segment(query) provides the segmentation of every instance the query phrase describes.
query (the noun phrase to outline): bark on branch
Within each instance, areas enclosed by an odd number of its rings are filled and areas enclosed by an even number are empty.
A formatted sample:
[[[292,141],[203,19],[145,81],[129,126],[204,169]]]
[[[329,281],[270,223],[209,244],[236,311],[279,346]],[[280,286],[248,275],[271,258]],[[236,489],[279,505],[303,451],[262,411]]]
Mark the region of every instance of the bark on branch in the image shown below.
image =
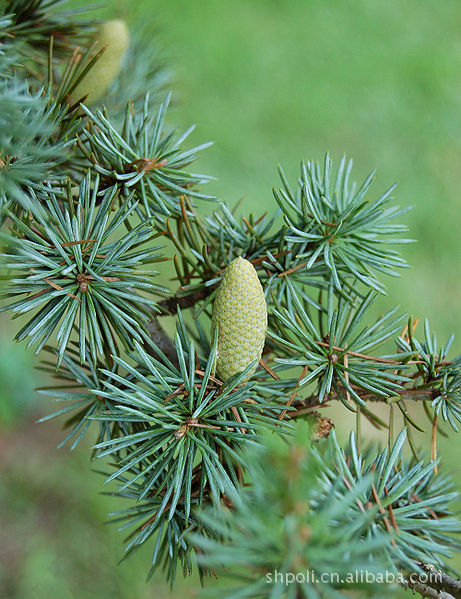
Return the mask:
[[[427,578],[415,573],[406,578],[403,586],[407,587],[418,593],[423,597],[431,599],[461,599],[461,579],[450,576],[434,567],[432,564],[421,564],[422,569],[428,574]]]
[[[163,311],[159,316],[166,315],[174,315],[178,313],[178,308],[185,309],[192,307],[198,302],[206,298],[214,288],[214,286],[210,286],[199,290],[189,295],[179,297],[175,295],[171,297],[158,302],[158,304]]]
[[[285,417],[293,418],[299,415],[313,410],[319,408],[324,407],[332,401],[340,401],[340,396],[336,393],[332,393],[320,403],[317,395],[313,394],[303,399],[297,399],[293,401],[291,405],[296,408],[296,411],[288,411]],[[399,395],[403,399],[410,399],[416,401],[421,401],[434,398],[434,389],[419,388],[417,387],[395,391],[395,395]],[[366,402],[386,402],[386,398],[369,392],[361,393],[361,398]],[[346,396],[346,390],[344,390],[344,396]]]
[[[169,360],[176,366],[179,364],[175,347],[170,337],[162,327],[157,319],[152,319],[146,326],[152,341]],[[159,357],[146,343],[145,347],[147,352],[154,357],[158,359]]]
[[[430,599],[455,599],[454,596],[447,592],[433,588],[427,584],[417,581],[413,583],[410,579],[406,579],[403,585],[405,589],[406,588],[413,590],[414,593],[418,593],[422,597]]]
[[[438,590],[450,593],[455,599],[461,599],[461,578],[455,578],[444,573],[443,571],[439,570],[430,564],[423,564],[422,566],[428,574],[432,574],[434,579],[433,586]]]

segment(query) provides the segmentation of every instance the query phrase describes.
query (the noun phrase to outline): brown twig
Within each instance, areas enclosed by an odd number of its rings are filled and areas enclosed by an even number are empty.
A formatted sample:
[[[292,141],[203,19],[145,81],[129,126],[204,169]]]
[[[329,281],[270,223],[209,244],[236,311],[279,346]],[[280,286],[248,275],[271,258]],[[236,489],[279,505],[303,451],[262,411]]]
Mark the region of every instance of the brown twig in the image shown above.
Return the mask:
[[[278,274],[277,277],[281,277],[286,276],[295,272],[299,270],[308,264],[308,261],[306,261],[294,267],[283,272]]]
[[[437,590],[449,593],[456,599],[461,599],[461,579],[452,577],[437,569],[431,564],[422,564],[423,569],[430,574],[433,574],[433,581],[432,583]]]
[[[242,420],[240,416],[236,407],[237,406],[233,406],[232,405],[231,410],[234,416],[239,423],[242,423]],[[241,426],[240,431],[244,434],[246,434],[247,431],[248,430],[242,427]]]
[[[392,533],[393,528],[390,523],[387,517],[387,512],[384,508],[381,503],[376,489],[374,484],[371,485],[372,493],[374,500],[378,507],[379,511],[383,518],[383,521],[387,530],[391,536],[391,543],[395,549],[396,546],[395,539],[393,538]]]
[[[408,577],[404,581],[401,585],[405,588],[408,588],[419,594],[423,597],[429,599],[455,599],[455,596],[445,591],[436,589],[432,587],[428,584],[420,581],[418,579],[414,580]]]
[[[437,459],[437,423],[438,419],[437,414],[434,414],[432,426],[431,443],[431,460],[435,462]],[[433,472],[437,477],[438,471],[437,464],[434,464]]]
[[[386,358],[382,358],[369,355],[339,347],[334,345],[330,346],[330,344],[326,342],[320,341],[315,341],[316,344],[323,347],[330,348],[336,352],[346,354],[364,359],[370,360],[375,362],[389,364],[397,365],[401,365],[401,362],[392,359]],[[406,364],[413,364],[420,363],[420,361],[410,361]]]
[[[177,367],[179,366],[176,350],[171,339],[161,326],[157,319],[154,319],[147,323],[146,327],[153,342],[168,359]],[[155,358],[159,359],[159,356],[147,343],[145,346],[146,351]]]
[[[387,510],[388,510],[391,523],[397,534],[400,535],[400,531],[398,527],[393,508],[391,503],[387,506]],[[385,495],[388,496],[388,490],[386,485],[385,484],[384,489]]]
[[[303,379],[307,372],[309,367],[306,365],[301,373],[300,377],[298,379],[297,385],[294,391],[291,395],[286,404],[286,408],[290,407],[298,391],[298,387],[301,380]],[[279,420],[283,420],[287,412],[287,409],[284,409],[281,413],[279,417]]]
[[[263,368],[265,370],[269,373],[274,380],[280,380],[280,378],[268,365],[262,358],[260,358],[259,363]]]
[[[205,299],[214,288],[216,286],[210,286],[210,287],[199,290],[189,295],[179,297],[176,295],[158,302],[158,304],[163,311],[163,315],[176,315],[179,309],[186,309],[194,306],[199,301]]]
[[[43,280],[45,282],[53,288],[53,289],[62,291],[65,289],[59,285],[55,283],[50,279],[45,277]],[[67,293],[65,294],[81,303],[81,299],[69,292],[65,292]]]

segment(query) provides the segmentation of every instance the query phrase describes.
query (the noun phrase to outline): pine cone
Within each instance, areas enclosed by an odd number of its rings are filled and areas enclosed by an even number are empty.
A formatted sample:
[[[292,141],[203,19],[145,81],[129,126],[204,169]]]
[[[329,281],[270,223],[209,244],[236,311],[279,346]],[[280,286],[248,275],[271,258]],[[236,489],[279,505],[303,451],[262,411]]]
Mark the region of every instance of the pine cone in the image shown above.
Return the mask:
[[[118,75],[121,69],[123,56],[129,45],[130,37],[128,29],[124,21],[120,20],[108,21],[102,25],[97,36],[98,42],[95,52],[96,54],[102,47],[107,46],[104,52],[77,87],[72,93],[73,101],[77,101],[88,93],[86,103],[92,104],[98,101],[104,94]]]
[[[267,325],[267,311],[264,293],[255,269],[249,261],[240,257],[235,259],[229,264],[224,272],[214,303],[212,323],[213,330],[218,327],[218,342],[216,364],[216,373],[224,381],[228,379],[233,375],[244,370],[252,362],[260,359],[264,347]],[[257,362],[252,372],[247,375],[248,379],[256,368]]]

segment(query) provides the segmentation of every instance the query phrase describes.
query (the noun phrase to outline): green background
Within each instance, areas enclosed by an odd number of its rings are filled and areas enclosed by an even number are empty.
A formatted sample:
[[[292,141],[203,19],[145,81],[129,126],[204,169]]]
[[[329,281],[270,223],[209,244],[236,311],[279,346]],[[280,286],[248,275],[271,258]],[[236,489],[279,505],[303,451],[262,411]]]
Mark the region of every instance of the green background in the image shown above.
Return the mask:
[[[300,159],[321,159],[328,150],[337,163],[343,152],[355,159],[354,175],[358,181],[377,167],[377,178],[370,194],[378,195],[397,180],[396,203],[415,208],[405,218],[417,243],[401,249],[413,267],[401,278],[389,281],[390,296],[381,300],[382,307],[396,305],[418,317],[428,316],[441,341],[454,330],[461,339],[459,300],[461,293],[460,254],[461,70],[461,4],[456,1],[410,1],[234,0],[171,0],[164,2],[137,0],[136,15],[157,29],[174,75],[175,106],[169,121],[182,129],[197,123],[192,142],[215,141],[215,145],[205,153],[194,169],[218,177],[209,190],[232,203],[245,196],[246,206],[258,214],[274,207],[271,188],[278,183],[276,165],[280,162],[294,182]],[[32,355],[10,341],[15,329],[3,315],[0,320],[0,501],[4,526],[0,531],[0,596],[15,599],[160,598],[170,596],[159,575],[147,586],[144,581],[150,557],[147,548],[118,568],[114,565],[122,555],[121,536],[113,527],[102,525],[107,512],[120,504],[100,495],[102,478],[90,471],[85,446],[69,455],[66,450],[54,450],[62,435],[57,422],[36,425],[32,422],[52,406],[31,391],[41,381],[32,368]],[[105,16],[133,19],[133,2],[108,2]],[[448,469],[458,469],[459,437],[443,442]],[[195,596],[199,589],[195,578],[192,585],[178,584],[174,597]]]

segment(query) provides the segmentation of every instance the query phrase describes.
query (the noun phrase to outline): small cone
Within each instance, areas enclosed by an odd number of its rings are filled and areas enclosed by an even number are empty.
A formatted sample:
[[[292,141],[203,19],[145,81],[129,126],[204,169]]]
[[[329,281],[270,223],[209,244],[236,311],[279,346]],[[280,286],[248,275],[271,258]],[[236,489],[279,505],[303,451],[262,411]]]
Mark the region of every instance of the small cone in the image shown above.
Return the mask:
[[[233,260],[225,270],[214,302],[212,324],[213,330],[218,327],[218,342],[216,364],[216,374],[224,381],[248,367],[252,362],[261,358],[266,336],[267,324],[267,309],[263,290],[255,269],[249,261],[240,257]],[[247,375],[248,379],[257,366],[257,362],[252,372]]]
[[[104,52],[77,87],[72,93],[72,97],[74,102],[88,94],[86,104],[93,104],[99,101],[103,96],[119,73],[121,69],[123,57],[129,45],[130,37],[128,29],[124,21],[120,20],[113,20],[107,22],[102,25],[97,36],[98,43],[95,49],[95,54],[101,50],[104,46],[107,46]]]

